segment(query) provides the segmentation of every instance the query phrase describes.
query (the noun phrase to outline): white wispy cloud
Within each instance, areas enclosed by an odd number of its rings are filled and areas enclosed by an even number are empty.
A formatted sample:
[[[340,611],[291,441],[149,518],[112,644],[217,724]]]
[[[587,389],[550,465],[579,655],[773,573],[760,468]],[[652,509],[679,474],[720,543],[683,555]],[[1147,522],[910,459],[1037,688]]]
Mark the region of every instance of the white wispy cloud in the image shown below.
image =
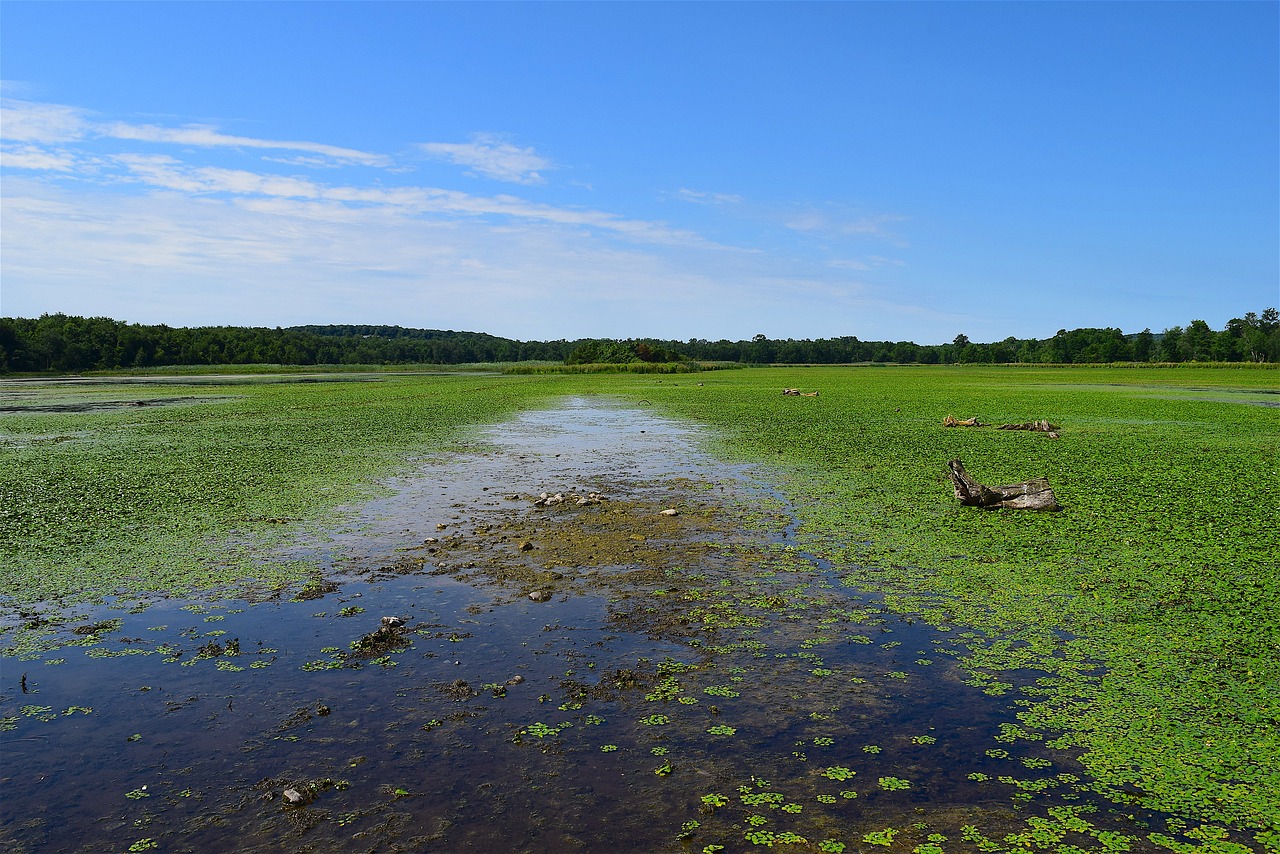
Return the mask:
[[[885,266],[905,266],[905,260],[876,255],[870,255],[857,258],[832,258],[826,261],[826,265],[831,268],[861,271],[866,271]]]
[[[741,195],[714,192],[698,191],[682,187],[676,194],[679,199],[697,204],[712,205],[741,204],[744,200]]]
[[[832,237],[870,237],[882,239],[900,247],[906,247],[906,241],[892,229],[894,225],[907,219],[902,215],[886,213],[867,214],[809,209],[792,215],[786,219],[785,226],[797,232],[817,234]]]
[[[215,197],[158,188],[149,195],[94,193],[21,178],[6,182],[4,249],[6,314],[29,316],[51,309],[139,321],[198,325],[222,322],[281,325],[363,317],[532,338],[583,335],[635,335],[637,322],[670,329],[672,311],[685,314],[690,337],[701,323],[700,301],[749,303],[749,279],[723,283],[712,265],[694,255],[681,259],[639,243],[611,241],[550,221],[495,222],[479,217],[423,217],[404,205],[353,206],[336,200],[256,196]]]
[[[678,223],[506,193],[483,194],[411,183],[390,156],[313,142],[260,139],[227,134],[208,126],[167,127],[108,120],[74,107],[5,101],[3,262],[5,312],[30,317],[46,311],[113,316],[141,322],[281,324],[342,321],[358,317],[537,338],[585,335],[748,336],[762,330],[776,335],[787,318],[800,329],[819,317],[827,324],[870,303],[869,284],[851,282],[847,271],[892,263],[857,251],[861,237],[886,234],[893,217],[795,215],[789,224],[795,234],[856,236],[833,263],[714,241]],[[463,144],[426,144],[422,151],[495,179],[526,185],[541,183],[550,159],[491,135],[480,135]],[[782,219],[751,208],[739,196],[684,188],[678,198],[736,217],[768,223],[774,237],[784,233]]]
[[[76,158],[69,152],[29,145],[13,146],[0,147],[0,163],[8,167],[26,170],[72,172],[77,166]]]
[[[0,102],[0,138],[8,140],[48,143],[72,141],[82,138],[91,125],[85,111],[72,107],[34,102],[4,97]]]
[[[467,167],[482,176],[497,180],[525,184],[538,184],[546,181],[539,172],[553,167],[552,161],[536,152],[533,148],[521,148],[491,134],[474,134],[468,143],[419,143],[418,148],[431,157]]]
[[[165,155],[122,154],[113,158],[135,179],[152,187],[195,194],[222,193],[307,198],[317,198],[322,194],[319,185],[305,179],[217,167],[189,167],[172,157]]]
[[[313,142],[272,140],[226,134],[209,125],[188,125],[172,128],[151,124],[137,124],[121,121],[98,121],[88,111],[69,106],[36,102],[7,97],[0,100],[0,138],[11,141],[39,143],[64,143],[94,137],[127,141],[178,144],[211,148],[254,149],[295,152],[313,156],[310,165],[326,165],[331,162],[381,167],[391,166],[392,159],[384,155]]]
[[[209,126],[191,125],[175,128],[117,122],[96,126],[95,131],[101,135],[117,139],[161,143],[173,143],[206,147],[246,148],[305,152],[339,161],[371,166],[389,166],[392,160],[384,155],[312,142],[262,139],[224,134]]]
[[[516,220],[595,229],[641,242],[709,248],[718,248],[695,233],[657,221],[636,220],[598,210],[564,207],[534,202],[511,195],[479,196],[449,189],[415,186],[395,187],[328,185],[301,178],[206,166],[190,166],[169,155],[120,154],[111,159],[123,168],[128,179],[152,188],[195,194],[222,194],[308,200],[327,203],[394,208],[406,214],[477,217],[502,217]]]

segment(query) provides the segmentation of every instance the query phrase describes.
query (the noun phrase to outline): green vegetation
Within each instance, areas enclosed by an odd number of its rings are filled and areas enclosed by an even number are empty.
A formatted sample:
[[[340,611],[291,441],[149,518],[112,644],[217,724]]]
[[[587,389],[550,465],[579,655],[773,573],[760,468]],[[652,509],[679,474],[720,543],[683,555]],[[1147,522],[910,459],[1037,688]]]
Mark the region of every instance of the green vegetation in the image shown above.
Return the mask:
[[[905,654],[924,670],[889,672],[907,686],[932,677],[940,656],[956,655],[971,685],[994,696],[1008,696],[1020,711],[986,755],[1020,774],[1062,766],[1055,757],[1079,755],[1091,778],[969,773],[970,782],[1004,789],[1017,805],[1049,789],[1091,787],[1118,803],[1165,811],[1198,823],[1183,839],[1144,837],[1169,850],[1229,851],[1214,825],[1245,829],[1263,846],[1280,841],[1280,508],[1274,484],[1280,480],[1279,372],[1200,368],[962,368],[936,367],[741,370],[688,377],[608,374],[525,377],[386,377],[377,381],[179,386],[23,387],[22,412],[0,415],[0,580],[12,606],[254,583],[325,585],[308,566],[266,563],[257,545],[286,530],[325,523],[329,509],[371,493],[371,483],[424,453],[446,452],[466,440],[466,429],[566,393],[626,397],[716,427],[715,447],[735,460],[764,461],[801,524],[778,551],[779,563],[801,549],[831,563],[834,583],[885,594],[885,605],[954,633],[956,646]],[[734,718],[760,684],[742,673],[667,660],[642,690],[668,713],[638,717],[648,737],[673,733],[696,718],[699,742],[739,747]],[[799,625],[834,612],[804,609],[814,599],[772,563],[758,568],[770,584],[680,585],[710,639],[719,629],[743,630],[740,651],[765,657],[747,630],[774,618]],[[943,464],[955,456],[987,484],[1047,476],[1064,510],[1051,514],[974,510],[953,501]],[[1065,811],[1029,821],[1025,836],[992,841],[973,827],[963,841],[986,850],[1050,849],[1069,833],[1086,833],[1106,849],[1131,844]],[[924,776],[908,780],[827,763],[858,763],[829,754],[830,734],[801,733],[815,750],[807,780],[879,780],[874,796],[902,800],[929,790]],[[764,821],[807,821],[835,796],[748,790],[739,806],[720,795],[702,797],[707,812],[758,809]],[[818,656],[829,641],[872,642],[838,627],[814,625],[803,642],[766,651],[797,663],[819,691],[847,677]],[[997,424],[1049,419],[1062,435],[941,426],[947,413]],[[895,820],[898,828],[850,827],[848,839],[885,847],[922,837]],[[936,738],[913,729],[881,742],[885,758],[902,747],[926,754]],[[793,843],[791,832],[755,822],[742,838],[761,846]],[[538,722],[520,731],[531,739],[565,739],[581,731]],[[801,717],[818,726],[841,717],[829,702]],[[662,763],[653,774],[679,781],[689,760]],[[868,762],[883,761],[880,746],[851,747]],[[119,406],[141,397],[174,399],[173,405]],[[782,396],[784,386],[818,390],[818,397]],[[57,404],[103,404],[80,412],[54,411]],[[28,706],[23,717],[54,716],[53,708]],[[316,671],[342,665],[337,658],[310,663]]]
[[[679,353],[645,341],[631,341],[623,342],[606,339],[586,341],[576,346],[565,360],[565,365],[599,364],[668,363],[682,361]]]
[[[1279,374],[1187,368],[1173,369],[784,369],[716,375],[702,389],[650,384],[643,394],[660,407],[719,427],[727,453],[775,462],[788,474],[783,487],[803,520],[797,543],[843,569],[846,584],[886,592],[892,608],[920,614],[936,625],[974,627],[963,663],[990,694],[1010,691],[1004,672],[1030,667],[1046,673],[1022,700],[1025,737],[1059,750],[1079,749],[1100,790],[1122,803],[1141,791],[1143,804],[1237,826],[1273,828],[1280,824],[1280,665],[1280,504],[1273,484],[1280,481],[1280,431],[1274,407]],[[1009,483],[1045,475],[1065,509],[1057,514],[976,511],[953,502],[942,464],[954,456],[987,483]],[[1060,440],[1040,434],[940,426],[949,412],[997,425],[1045,418],[1062,427]],[[782,386],[820,389],[818,398],[783,397]]]
[[[1181,362],[1280,362],[1280,315],[1274,307],[1232,319],[1217,332],[1202,319],[1154,333],[1149,329],[1127,335],[1117,328],[1063,329],[1047,340],[1008,338],[999,342],[977,343],[960,333],[948,344],[922,345],[911,342],[861,341],[853,336],[811,340],[771,340],[762,333],[744,341],[692,339],[684,341],[585,339],[573,341],[522,342],[481,333],[361,325],[305,326],[282,329],[231,327],[174,328],[164,325],[131,324],[107,318],[47,314],[37,318],[0,318],[0,373],[54,371],[60,372],[199,365],[308,366],[331,365],[447,365],[547,361],[572,365],[688,362],[819,364],[885,363],[926,364]]]
[[[115,593],[138,595],[159,590],[172,594],[230,584],[279,584],[304,579],[310,567],[261,562],[243,535],[268,537],[304,520],[317,520],[328,508],[371,494],[372,480],[403,468],[408,457],[455,443],[470,425],[495,421],[552,394],[555,389],[538,380],[459,377],[388,377],[373,381],[217,385],[43,386],[34,392],[23,387],[22,412],[0,415],[0,588],[16,602],[98,600]]]

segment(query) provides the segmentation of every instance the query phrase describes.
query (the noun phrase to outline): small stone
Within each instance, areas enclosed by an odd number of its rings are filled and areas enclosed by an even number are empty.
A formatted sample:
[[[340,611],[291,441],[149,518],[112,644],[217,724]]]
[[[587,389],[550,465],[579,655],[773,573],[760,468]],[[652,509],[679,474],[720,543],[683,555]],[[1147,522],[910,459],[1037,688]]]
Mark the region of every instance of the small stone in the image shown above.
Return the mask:
[[[544,602],[550,600],[551,595],[548,591],[540,590],[529,593],[529,600],[536,602]]]
[[[439,541],[439,539],[434,537],[427,537],[423,542],[428,545],[437,544]]]
[[[661,511],[659,515],[671,517],[679,515],[679,511],[675,508],[672,508]]]
[[[286,803],[292,805],[297,805],[302,803],[305,799],[304,795],[295,789],[289,788],[284,790],[283,797]]]

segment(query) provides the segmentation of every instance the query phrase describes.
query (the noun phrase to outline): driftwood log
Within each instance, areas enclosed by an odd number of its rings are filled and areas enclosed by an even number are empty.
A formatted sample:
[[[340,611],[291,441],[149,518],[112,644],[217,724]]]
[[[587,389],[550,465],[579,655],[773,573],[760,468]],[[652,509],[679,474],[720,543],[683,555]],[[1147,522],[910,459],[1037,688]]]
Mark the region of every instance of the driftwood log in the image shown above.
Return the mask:
[[[1021,430],[1046,433],[1052,438],[1058,438],[1058,432],[1060,428],[1052,424],[1046,420],[1039,420],[1017,424],[1007,424],[997,427],[998,430]]]
[[[1038,478],[1012,485],[991,487],[978,483],[966,471],[959,458],[947,462],[956,498],[964,505],[990,509],[995,508],[1055,511],[1061,509],[1046,478]]]
[[[985,425],[981,424],[976,416],[969,419],[960,420],[949,414],[943,419],[943,427],[954,427],[965,426],[980,427]]]

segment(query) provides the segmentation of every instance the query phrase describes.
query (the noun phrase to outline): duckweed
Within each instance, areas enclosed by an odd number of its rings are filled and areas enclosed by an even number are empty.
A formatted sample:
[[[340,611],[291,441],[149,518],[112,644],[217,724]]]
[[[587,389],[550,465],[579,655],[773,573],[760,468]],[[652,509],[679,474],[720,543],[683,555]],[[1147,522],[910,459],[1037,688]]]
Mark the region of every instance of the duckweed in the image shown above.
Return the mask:
[[[1264,408],[1160,396],[1170,382],[1256,384],[1256,377],[1198,371],[894,370],[891,383],[852,369],[805,372],[806,383],[824,382],[821,404],[797,420],[769,390],[792,371],[746,371],[694,388],[658,387],[632,379],[594,379],[592,389],[635,396],[720,426],[724,451],[777,464],[787,475],[781,486],[801,520],[777,558],[750,580],[670,578],[662,598],[696,605],[698,665],[660,663],[645,675],[647,701],[697,707],[696,693],[743,702],[682,709],[678,727],[698,732],[705,712],[729,720],[705,731],[733,736],[743,707],[758,702],[796,704],[798,723],[785,745],[835,747],[819,727],[845,726],[849,713],[818,711],[756,673],[716,668],[714,656],[769,656],[768,667],[798,665],[809,686],[907,690],[957,663],[972,688],[1010,704],[1018,718],[994,737],[1005,745],[971,759],[1020,773],[1067,766],[1083,774],[1025,778],[974,772],[965,775],[975,789],[1011,794],[1028,818],[1008,833],[965,827],[961,841],[980,850],[1140,851],[1144,845],[1200,854],[1241,851],[1239,827],[1265,848],[1277,846],[1280,815],[1272,784],[1280,748],[1274,741],[1277,619],[1275,503],[1256,481],[1273,459],[1278,431]],[[1052,480],[1066,509],[1052,516],[970,512],[953,504],[937,461],[960,454],[972,470],[1001,483],[1043,473]],[[901,642],[876,643],[851,627],[880,639],[896,611],[952,633],[953,644],[906,655],[855,676],[808,650],[845,641],[895,653]],[[755,806],[781,824],[746,841],[763,846],[802,844],[836,796],[780,785],[778,793],[753,778]],[[1174,812],[1189,821],[1127,833],[1107,832],[1057,805],[1036,816],[1036,800],[1056,790],[1069,799],[1093,790],[1126,805]],[[959,399],[1017,421],[1043,412],[1066,424],[1061,440],[995,431],[941,432],[932,409]],[[884,595],[883,604],[842,612],[814,607],[823,584],[774,581],[798,570],[781,562],[811,554],[831,564],[833,582]],[[303,577],[315,567],[268,565],[197,550],[187,566],[193,573],[202,560],[230,561],[211,583]],[[247,530],[268,538],[273,529],[228,516],[144,534],[156,544]],[[876,831],[849,828],[853,840],[935,854],[945,841],[904,826]],[[477,421],[547,392],[534,383],[506,393],[495,383],[464,405]],[[394,450],[363,463],[335,462],[350,481],[332,494],[334,502],[365,492],[370,474],[397,466]],[[1189,481],[1238,484],[1238,515],[1168,485]],[[892,763],[906,742],[924,746],[938,739],[908,732],[860,749],[885,771],[914,772]],[[126,445],[123,423],[153,438],[172,428],[131,413],[101,427]],[[303,501],[295,525],[315,524],[332,504]],[[847,780],[853,769],[833,764],[806,779]],[[547,739],[573,724],[525,726],[527,736]],[[290,413],[291,425],[320,424],[319,409]],[[336,647],[308,670],[345,667]],[[565,697],[565,712],[593,708],[586,694]],[[142,653],[105,646],[88,652],[95,659]],[[725,828],[683,825],[701,843]],[[906,778],[881,776],[884,792],[911,788]],[[436,413],[409,418],[458,425],[467,419]],[[433,444],[452,434],[447,427],[416,438]],[[447,410],[456,401],[427,391],[432,402]],[[667,715],[650,715],[646,727],[673,724]],[[824,748],[828,763],[857,758]],[[241,667],[218,657],[216,669],[236,673]],[[818,841],[818,850],[843,850],[844,842]],[[913,656],[929,672],[900,670]],[[857,438],[841,429],[857,414]],[[365,395],[372,409],[384,404],[378,392]],[[666,762],[653,773],[664,778],[674,769]],[[161,577],[144,568],[143,586]],[[31,548],[62,548],[36,538]],[[99,593],[63,589],[71,598]],[[25,716],[43,722],[52,709]]]

